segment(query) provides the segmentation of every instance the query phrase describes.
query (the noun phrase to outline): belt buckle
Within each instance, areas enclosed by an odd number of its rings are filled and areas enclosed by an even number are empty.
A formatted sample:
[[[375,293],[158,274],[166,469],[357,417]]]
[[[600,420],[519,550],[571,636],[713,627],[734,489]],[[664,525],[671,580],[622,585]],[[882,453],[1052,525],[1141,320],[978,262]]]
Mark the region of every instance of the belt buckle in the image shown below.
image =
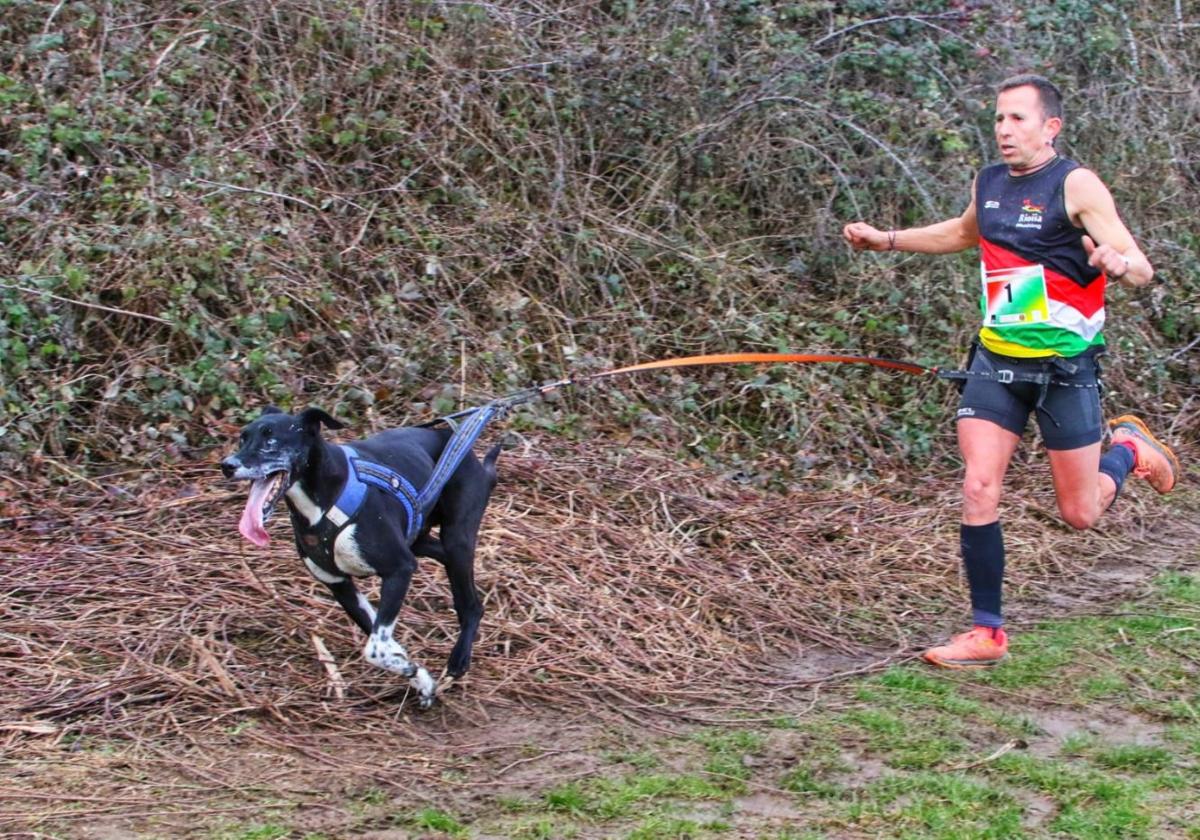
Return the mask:
[[[997,381],[1003,384],[1010,384],[1014,382],[1014,371],[1010,369],[1001,369],[995,371]]]

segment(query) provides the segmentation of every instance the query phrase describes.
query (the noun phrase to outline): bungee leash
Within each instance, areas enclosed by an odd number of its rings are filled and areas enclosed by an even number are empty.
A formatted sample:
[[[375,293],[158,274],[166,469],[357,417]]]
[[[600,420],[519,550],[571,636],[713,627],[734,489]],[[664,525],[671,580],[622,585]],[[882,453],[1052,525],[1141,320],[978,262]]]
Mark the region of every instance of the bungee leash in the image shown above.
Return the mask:
[[[887,369],[897,370],[916,375],[922,375],[938,372],[938,368],[884,358],[855,355],[798,353],[731,353],[705,355],[668,359],[636,364],[590,375],[587,379],[602,378],[645,370],[691,366],[737,364],[788,364],[821,363],[866,364]]]
[[[957,378],[950,375],[967,371],[943,371],[939,368],[885,358],[855,355],[799,353],[729,353],[670,358],[625,366],[596,373],[577,376],[519,390],[488,402],[484,406],[498,406],[502,414],[512,408],[544,397],[553,391],[583,384],[595,380],[647,370],[683,367],[740,364],[781,364],[828,363],[866,364],[886,369],[896,370],[915,375],[935,374],[944,378]],[[445,422],[453,428],[456,419],[476,413],[482,407],[468,408],[418,425],[426,427]]]
[[[933,375],[941,379],[962,381],[976,379],[994,381],[1002,384],[1027,383],[1039,386],[1037,408],[1046,412],[1057,427],[1059,421],[1043,406],[1050,385],[1077,388],[1098,388],[1098,382],[1077,383],[1060,377],[1072,377],[1078,370],[1078,365],[1058,357],[1043,359],[1039,370],[1017,369],[997,367],[985,357],[983,369],[947,369],[878,357],[836,354],[788,353],[735,353],[706,355],[662,360],[632,365],[587,376],[584,380],[596,379],[644,370],[690,366],[752,363],[769,364],[826,363],[863,364],[920,376]],[[558,387],[564,384],[576,384],[576,380],[566,380],[547,387]],[[970,358],[975,358],[974,349]]]
[[[988,370],[950,369],[881,357],[841,354],[795,353],[749,353],[711,354],[671,358],[635,364],[524,388],[494,399],[482,405],[439,417],[418,425],[426,428],[443,422],[455,429],[457,419],[472,415],[485,408],[489,409],[489,420],[502,417],[512,408],[545,397],[551,392],[605,378],[648,370],[684,367],[738,364],[798,364],[821,363],[862,364],[919,376],[931,375],[948,380],[985,379],[1003,384],[1028,383],[1046,387],[1052,384],[1080,388],[1095,388],[1095,384],[1069,382],[1056,377],[1055,372],[1068,376],[1077,372],[1077,366],[1060,358],[1053,359],[1054,372],[1047,368],[1038,371],[1018,370],[989,366]]]
[[[439,417],[418,425],[428,427],[444,423],[450,427],[452,434],[435,466],[430,481],[419,491],[410,488],[409,499],[401,499],[409,509],[410,537],[415,535],[448,480],[490,422],[502,418],[515,407],[544,397],[554,391],[596,380],[643,371],[684,367],[738,364],[799,364],[820,363],[863,364],[918,376],[930,375],[949,380],[986,379],[1004,384],[1029,383],[1041,386],[1038,407],[1042,407],[1048,387],[1052,384],[1074,387],[1098,387],[1091,383],[1075,383],[1056,378],[1050,367],[1069,377],[1076,372],[1077,366],[1062,359],[1055,359],[1037,371],[997,368],[989,363],[986,370],[947,369],[885,358],[859,355],[803,353],[727,353],[671,358],[635,364],[529,387],[492,400],[482,405]]]

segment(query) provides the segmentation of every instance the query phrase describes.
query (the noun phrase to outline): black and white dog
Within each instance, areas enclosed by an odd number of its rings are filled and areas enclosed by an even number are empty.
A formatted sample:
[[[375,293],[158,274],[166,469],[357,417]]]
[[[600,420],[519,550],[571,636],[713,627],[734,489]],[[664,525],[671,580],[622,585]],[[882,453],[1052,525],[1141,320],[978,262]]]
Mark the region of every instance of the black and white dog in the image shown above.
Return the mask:
[[[481,520],[495,482],[499,444],[489,451],[482,462],[468,451],[445,485],[414,538],[409,527],[414,512],[387,491],[358,482],[348,451],[396,483],[423,488],[451,436],[450,430],[418,427],[389,430],[352,444],[352,451],[322,439],[321,426],[339,430],[344,425],[319,408],[309,408],[294,416],[271,406],[240,432],[240,449],[220,464],[226,477],[253,481],[239,527],[240,534],[260,547],[271,541],[263,525],[280,499],[286,498],[298,551],[311,573],[329,588],[338,602],[369,638],[363,651],[368,662],[409,678],[423,708],[433,704],[438,686],[427,670],[409,659],[406,649],[394,639],[395,624],[417,565],[416,556],[430,557],[445,565],[461,632],[448,660],[445,673],[454,678],[467,672],[484,607],[474,584],[474,554]],[[381,592],[377,610],[356,588],[353,577],[381,576]],[[338,507],[351,485],[361,488],[356,511],[348,519]],[[435,526],[439,537],[429,535]]]

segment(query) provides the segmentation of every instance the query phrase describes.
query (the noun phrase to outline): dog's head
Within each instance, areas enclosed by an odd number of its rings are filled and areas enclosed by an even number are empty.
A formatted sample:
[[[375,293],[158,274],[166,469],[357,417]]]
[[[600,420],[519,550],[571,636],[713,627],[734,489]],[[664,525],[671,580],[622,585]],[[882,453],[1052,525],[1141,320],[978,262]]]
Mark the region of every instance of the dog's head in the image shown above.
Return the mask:
[[[290,415],[271,405],[256,419],[242,429],[238,451],[221,462],[221,468],[227,478],[252,481],[250,494],[239,524],[239,533],[258,546],[269,545],[270,539],[263,525],[296,476],[306,466],[309,454],[320,439],[321,424],[333,429],[343,428],[343,424],[319,408],[310,408],[296,415]]]

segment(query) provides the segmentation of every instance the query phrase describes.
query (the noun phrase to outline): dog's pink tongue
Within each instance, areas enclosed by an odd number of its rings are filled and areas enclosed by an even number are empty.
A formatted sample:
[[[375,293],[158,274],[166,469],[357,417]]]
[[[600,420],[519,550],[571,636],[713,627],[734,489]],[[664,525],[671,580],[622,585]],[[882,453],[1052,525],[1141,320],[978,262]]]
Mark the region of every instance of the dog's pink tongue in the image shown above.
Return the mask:
[[[241,535],[251,542],[261,547],[267,546],[270,542],[270,538],[263,525],[263,505],[272,485],[269,477],[255,480],[252,484],[248,501],[242,513],[239,525],[239,531]]]

